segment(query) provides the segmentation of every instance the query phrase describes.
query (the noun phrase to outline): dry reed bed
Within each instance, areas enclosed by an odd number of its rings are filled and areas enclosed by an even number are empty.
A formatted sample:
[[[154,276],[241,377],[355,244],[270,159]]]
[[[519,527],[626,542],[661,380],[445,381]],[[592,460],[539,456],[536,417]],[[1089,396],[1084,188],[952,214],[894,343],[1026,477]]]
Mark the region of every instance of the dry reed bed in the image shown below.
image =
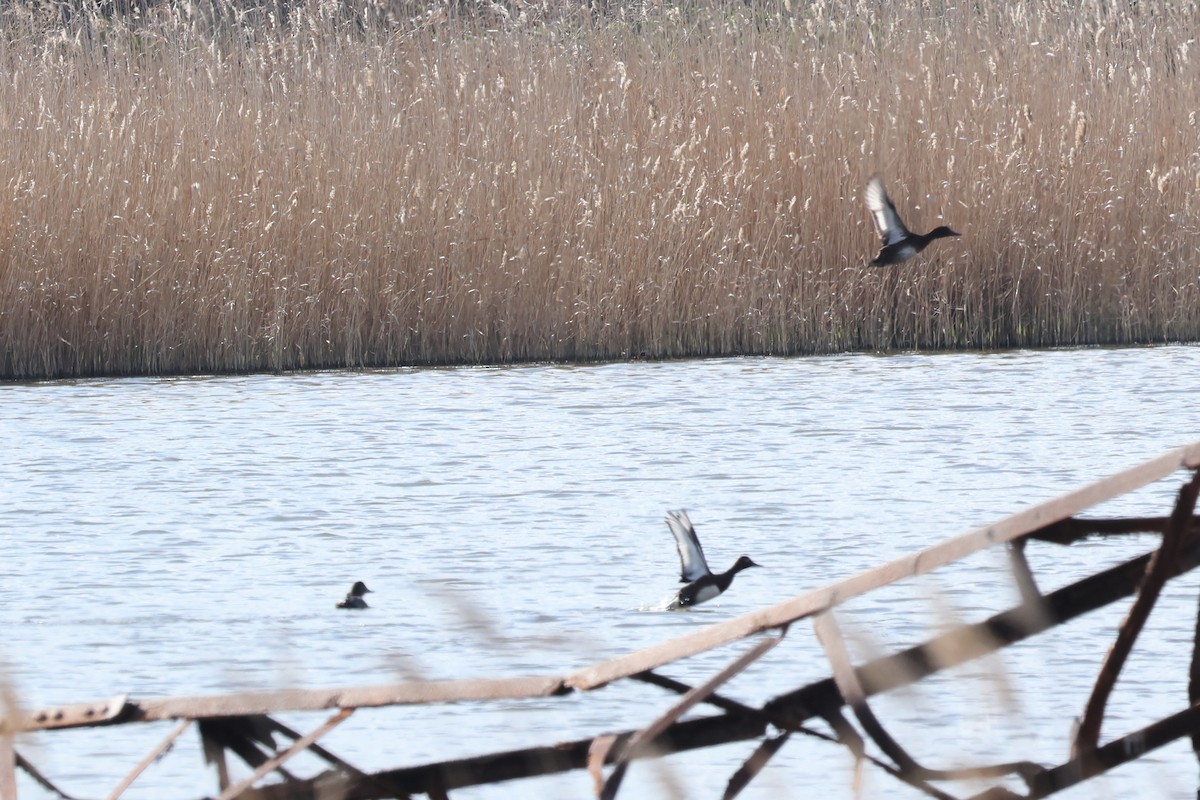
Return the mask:
[[[452,20],[439,7],[408,23],[377,14],[360,25],[329,3],[297,7],[286,23],[229,6],[217,23],[188,5],[156,9],[132,22],[93,14],[48,22],[8,5],[3,13],[0,63],[12,78],[0,91],[4,154],[0,162],[0,375],[12,378],[474,362],[1146,342],[1200,339],[1200,76],[1195,5],[1150,11],[1076,2],[935,8],[914,0],[776,8],[616,9],[592,19],[566,6],[555,19]],[[862,185],[879,168],[909,223],[922,231],[944,220],[966,236],[939,242],[921,259],[884,272],[864,267],[878,243],[861,203]]]

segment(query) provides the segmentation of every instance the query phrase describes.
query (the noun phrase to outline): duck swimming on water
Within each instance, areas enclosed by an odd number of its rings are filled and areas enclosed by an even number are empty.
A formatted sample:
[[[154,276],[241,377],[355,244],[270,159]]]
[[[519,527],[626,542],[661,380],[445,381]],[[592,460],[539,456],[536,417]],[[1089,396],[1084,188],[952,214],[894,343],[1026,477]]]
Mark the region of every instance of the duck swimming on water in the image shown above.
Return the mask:
[[[336,607],[340,609],[365,609],[369,607],[363,597],[367,593],[371,593],[373,590],[368,589],[362,581],[356,581],[351,590],[341,602],[337,603]]]
[[[760,566],[743,554],[728,571],[714,575],[709,568],[694,528],[686,512],[682,511],[667,513],[666,521],[675,539],[681,562],[681,582],[688,584],[677,592],[669,607],[673,610],[700,604],[718,596],[728,589],[737,573],[747,568]]]
[[[876,173],[868,181],[865,192],[865,201],[882,242],[882,247],[877,256],[869,265],[879,267],[898,264],[911,258],[921,252],[934,239],[961,236],[947,226],[940,226],[925,234],[916,234],[909,231],[900,218],[884,187],[882,177]]]

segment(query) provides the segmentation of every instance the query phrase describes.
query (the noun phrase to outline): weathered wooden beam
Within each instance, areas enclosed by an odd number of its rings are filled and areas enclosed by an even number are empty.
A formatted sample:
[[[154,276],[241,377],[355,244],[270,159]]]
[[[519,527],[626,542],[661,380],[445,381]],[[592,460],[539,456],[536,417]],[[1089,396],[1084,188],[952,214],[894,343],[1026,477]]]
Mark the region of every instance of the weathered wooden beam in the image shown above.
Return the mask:
[[[15,766],[23,771],[42,787],[62,800],[76,800],[72,796],[61,789],[44,776],[38,769],[18,752],[14,750]],[[7,796],[0,791],[0,800],[8,800]]]
[[[761,743],[730,778],[722,796],[722,800],[734,800],[765,767],[768,763],[780,750],[793,734],[789,731],[766,738]]]
[[[322,747],[319,743],[313,742],[308,747],[308,752],[322,759],[333,766],[346,775],[362,781],[373,783],[380,789],[382,796],[389,797],[405,797],[405,793],[393,787],[387,786],[355,766]],[[273,730],[278,731],[294,741],[301,739],[301,734],[284,724],[273,718],[266,718]]]
[[[446,792],[461,788],[585,769],[593,737],[547,746],[541,746],[373,773],[370,777],[411,794]],[[677,722],[656,739],[653,755],[699,749],[734,742],[760,738],[766,734],[766,723],[758,719],[721,715]],[[286,786],[266,785],[256,789],[256,800],[319,800],[318,779],[292,782]],[[367,782],[349,781],[343,800],[380,800],[389,797]],[[608,762],[633,732],[621,733],[609,754]]]
[[[150,721],[186,717],[198,719],[275,713],[281,711],[310,711],[420,704],[546,697],[563,692],[562,678],[553,676],[505,679],[443,681],[307,690],[296,690],[143,700],[136,702],[133,718],[140,721]]]
[[[1016,607],[978,623],[961,626],[919,646],[863,664],[856,671],[867,696],[907,685],[936,672],[999,649],[1134,593],[1151,554],[1144,555],[1044,595],[1044,613],[1032,617],[1024,607]],[[410,794],[443,791],[586,768],[593,737],[554,745],[521,749],[374,773],[373,777]],[[738,711],[678,722],[655,740],[655,753],[661,755],[764,737],[769,719],[785,729],[797,728],[824,708],[845,704],[831,677],[775,698],[749,715]],[[258,789],[263,800],[309,800],[317,797],[313,783],[295,782],[284,792],[267,785]],[[1189,538],[1176,571],[1181,574],[1200,565],[1200,540]],[[379,800],[387,795],[361,781],[351,784],[345,800]],[[618,733],[618,742],[610,749],[610,757],[633,732]],[[953,660],[936,655],[954,653]]]
[[[838,738],[809,728],[796,727],[776,736],[764,740],[731,777],[722,798],[731,800],[740,793],[795,732],[831,743],[841,743]],[[893,777],[939,800],[955,800],[926,783],[905,774],[890,763],[863,752],[863,758]],[[763,719],[772,724],[776,724],[762,711],[715,693],[705,698],[705,703],[737,715]],[[694,687],[654,672],[638,674],[633,679],[649,683],[679,694],[685,694]]]
[[[985,766],[954,769],[934,769],[922,765],[889,733],[871,709],[833,612],[829,611],[815,616],[813,620],[814,629],[833,671],[833,678],[838,690],[858,719],[861,727],[881,751],[894,762],[901,774],[916,780],[949,780],[996,777],[1015,773],[1027,778],[1041,770],[1040,766],[1027,761],[1013,762]]]
[[[1073,744],[1073,755],[1085,755],[1097,746],[1107,702],[1122,669],[1166,582],[1175,575],[1180,554],[1187,541],[1187,532],[1200,491],[1200,470],[1179,491],[1176,506],[1164,533],[1160,548],[1152,554],[1135,600],[1118,630],[1117,635],[1103,663],[1088,701]]]
[[[1164,533],[1170,517],[1154,517],[1098,519],[1072,517],[1052,524],[1029,534],[1027,538],[1065,545],[1093,536],[1112,536],[1154,533]],[[1200,516],[1192,516],[1189,526],[1191,531],[1200,531]]]
[[[1,733],[0,738],[0,800],[17,800],[15,771],[18,757],[14,747],[13,738],[11,734]]]
[[[1023,604],[1027,609],[1040,609],[1041,599],[1041,592],[1025,555],[1025,551],[1029,538],[1022,538],[1010,542],[1007,546],[1007,554],[1012,574]]]
[[[1200,610],[1198,610],[1193,635],[1193,649],[1189,666],[1189,678],[1187,690],[1189,703],[1194,707],[1200,704]],[[1200,759],[1200,731],[1192,731],[1191,740],[1193,753]],[[1199,790],[1196,797],[1200,797]]]
[[[14,717],[10,723],[17,733],[54,728],[84,727],[121,722],[154,722],[185,718],[200,720],[252,716],[288,711],[314,711],[401,705],[546,697],[565,692],[562,676],[539,676],[507,679],[442,681],[305,690],[288,690],[187,697],[188,696],[127,701],[125,696],[109,701],[40,710]]]
[[[982,622],[958,627],[923,644],[871,661],[857,668],[858,675],[868,696],[911,684],[938,671],[990,653],[1133,594],[1142,578],[1151,555],[1148,553],[1045,595],[1037,613],[1031,613],[1023,606],[1014,607]],[[832,678],[827,678],[772,700],[765,709],[772,716],[778,714],[800,721],[810,718],[834,696],[840,706],[842,701]],[[1175,569],[1176,575],[1192,570],[1200,563],[1200,539],[1190,536]]]
[[[253,773],[237,783],[224,789],[216,800],[233,800],[272,770],[279,770],[282,764],[305,750],[312,744],[339,725],[353,713],[355,709],[341,709],[310,733],[301,737],[285,750],[274,755],[257,766]]]
[[[1052,795],[1142,756],[1183,736],[1196,735],[1200,730],[1200,705],[1196,705],[1112,741],[1096,749],[1043,772],[1034,779],[1028,794],[1019,796],[1024,800],[1038,800]],[[971,800],[996,800],[1013,797],[1012,793],[1002,789],[991,789],[974,796]]]
[[[635,733],[618,752],[614,761],[614,769],[599,793],[600,800],[613,800],[623,779],[629,761],[644,754],[667,729],[679,720],[682,715],[714,693],[718,688],[776,646],[783,638],[782,632],[779,636],[764,638],[748,651],[704,683],[685,693],[676,704],[645,728]]]
[[[62,728],[89,727],[124,722],[129,720],[135,709],[129,702],[127,695],[123,694],[110,699],[96,702],[72,704],[22,713],[14,713],[5,717],[0,717],[0,735],[37,730],[49,730]]]
[[[206,760],[217,765],[219,781],[222,790],[229,787],[229,774],[225,759],[226,751],[232,752],[248,765],[257,769],[276,754],[274,721],[264,715],[250,715],[243,717],[234,717],[198,720],[198,727]],[[282,766],[277,770],[289,780],[295,779]]]
[[[190,718],[179,721],[169,734],[138,763],[134,768],[114,789],[105,800],[117,800],[124,792],[146,769],[166,752],[180,735],[194,722]]]

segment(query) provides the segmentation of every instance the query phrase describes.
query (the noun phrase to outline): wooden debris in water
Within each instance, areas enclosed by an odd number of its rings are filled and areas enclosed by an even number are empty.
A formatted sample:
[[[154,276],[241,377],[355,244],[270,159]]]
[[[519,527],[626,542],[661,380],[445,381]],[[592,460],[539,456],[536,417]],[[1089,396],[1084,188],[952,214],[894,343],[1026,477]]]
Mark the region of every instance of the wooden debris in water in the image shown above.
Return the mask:
[[[1200,565],[1200,519],[1194,513],[1200,486],[1200,443],[1195,443],[987,526],[766,609],[567,674],[492,680],[467,680],[138,700],[125,697],[32,712],[9,709],[0,726],[0,797],[15,796],[15,770],[20,769],[51,790],[65,796],[12,746],[14,733],[173,720],[178,724],[108,795],[114,800],[195,721],[208,759],[217,766],[220,800],[249,796],[265,800],[402,798],[417,794],[446,799],[456,789],[578,770],[590,772],[599,798],[617,798],[631,761],[749,740],[758,743],[729,780],[724,797],[736,797],[788,743],[811,737],[846,746],[862,768],[871,764],[933,798],[960,797],[930,783],[1020,775],[1028,792],[1018,796],[999,782],[974,798],[1048,797],[1187,735],[1200,747],[1200,622],[1191,667],[1189,696],[1180,711],[1103,744],[1098,740],[1109,694],[1164,584]],[[872,711],[870,699],[1053,629],[1086,613],[1135,594],[1136,598],[1095,683],[1068,761],[1048,767],[1028,761],[948,769],[921,764]],[[592,690],[628,678],[662,688],[678,698],[638,731],[604,732],[583,739],[367,773],[322,748],[318,741],[359,708],[547,698]],[[983,621],[957,625],[919,645],[855,665],[837,625],[835,611],[843,602],[997,545],[1006,547],[1020,603]],[[809,618],[831,666],[831,676],[751,706],[717,691],[782,643],[792,623]],[[1119,536],[1140,533],[1161,533],[1161,547],[1043,595],[1027,553],[1030,541],[1065,546],[1093,536]],[[1095,505],[1167,477],[1181,468],[1191,471],[1170,516],[1088,520],[1075,515]],[[663,665],[749,638],[753,646],[695,687],[658,673]],[[268,715],[321,709],[336,712],[306,735],[298,734]],[[330,765],[327,772],[306,779],[287,771],[290,758],[308,751]],[[225,760],[230,752],[251,767],[251,776],[232,782]],[[835,731],[833,737],[806,726],[813,718],[824,720]],[[703,704],[719,713],[684,720],[683,715]],[[276,748],[276,734],[292,740],[286,748]],[[261,784],[270,773],[282,782]],[[872,755],[868,742],[883,754]]]

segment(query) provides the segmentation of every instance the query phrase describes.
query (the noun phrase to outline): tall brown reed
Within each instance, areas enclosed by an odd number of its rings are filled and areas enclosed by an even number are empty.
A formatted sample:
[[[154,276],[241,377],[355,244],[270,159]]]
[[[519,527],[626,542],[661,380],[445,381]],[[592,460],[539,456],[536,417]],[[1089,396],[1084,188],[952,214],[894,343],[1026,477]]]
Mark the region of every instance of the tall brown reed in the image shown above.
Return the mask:
[[[492,5],[486,19],[455,5],[364,7],[313,1],[287,14],[235,4],[147,6],[127,17],[92,10],[46,17],[10,4],[2,13],[0,64],[13,79],[0,89],[0,186],[0,375],[10,378],[472,362],[1147,342],[1200,338],[1200,72],[1195,55],[1196,4],[1159,9],[1087,2],[933,6],[916,0],[828,1],[793,6],[612,7],[596,16],[573,6]],[[911,227],[923,230],[944,220],[966,235],[938,243],[919,259],[883,272],[864,266],[878,244],[862,206],[861,185],[878,168]]]

